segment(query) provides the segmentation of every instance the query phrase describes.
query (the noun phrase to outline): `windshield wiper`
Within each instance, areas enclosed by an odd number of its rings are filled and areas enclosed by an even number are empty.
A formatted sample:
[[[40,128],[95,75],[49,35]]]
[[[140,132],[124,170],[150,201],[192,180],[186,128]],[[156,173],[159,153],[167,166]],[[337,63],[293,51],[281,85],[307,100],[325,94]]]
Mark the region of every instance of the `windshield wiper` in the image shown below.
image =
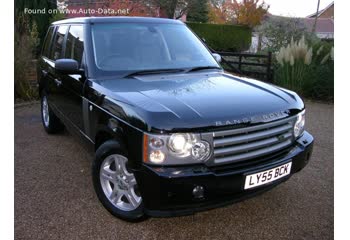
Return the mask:
[[[187,70],[186,73],[191,72],[203,70],[208,69],[220,69],[220,70],[223,68],[216,66],[200,66],[198,67],[194,67]]]
[[[122,77],[125,77],[123,78],[139,75],[157,74],[166,73],[171,73],[182,72],[185,70],[183,69],[151,69],[149,70],[142,70],[129,73]]]

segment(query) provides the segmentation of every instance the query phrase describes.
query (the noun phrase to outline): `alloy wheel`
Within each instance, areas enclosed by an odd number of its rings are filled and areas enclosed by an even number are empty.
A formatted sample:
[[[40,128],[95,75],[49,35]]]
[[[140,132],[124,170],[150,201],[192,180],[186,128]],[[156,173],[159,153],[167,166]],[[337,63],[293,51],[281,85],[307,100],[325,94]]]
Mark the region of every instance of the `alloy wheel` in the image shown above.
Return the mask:
[[[46,127],[50,126],[49,125],[49,109],[48,102],[46,96],[43,96],[42,103],[42,110],[43,120]]]
[[[114,154],[107,157],[103,162],[100,169],[100,181],[103,191],[105,195],[112,204],[119,209],[125,211],[131,211],[136,209],[141,203],[142,199],[138,190],[137,183],[135,178],[133,174],[129,172],[126,166],[128,159],[122,155]]]

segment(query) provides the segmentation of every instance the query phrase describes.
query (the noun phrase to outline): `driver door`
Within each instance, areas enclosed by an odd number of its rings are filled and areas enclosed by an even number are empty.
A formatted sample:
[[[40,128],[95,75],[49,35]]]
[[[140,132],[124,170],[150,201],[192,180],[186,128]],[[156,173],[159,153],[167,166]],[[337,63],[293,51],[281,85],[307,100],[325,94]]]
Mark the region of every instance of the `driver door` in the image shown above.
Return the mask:
[[[62,74],[61,76],[63,92],[64,92],[63,97],[60,102],[60,106],[64,114],[75,128],[75,129],[82,133],[84,132],[83,109],[83,100],[82,98],[85,79],[81,75],[77,74]],[[84,63],[83,59],[84,53],[84,29],[83,25],[71,25],[69,28],[66,39],[65,49],[63,58],[76,60],[81,68],[84,69]]]

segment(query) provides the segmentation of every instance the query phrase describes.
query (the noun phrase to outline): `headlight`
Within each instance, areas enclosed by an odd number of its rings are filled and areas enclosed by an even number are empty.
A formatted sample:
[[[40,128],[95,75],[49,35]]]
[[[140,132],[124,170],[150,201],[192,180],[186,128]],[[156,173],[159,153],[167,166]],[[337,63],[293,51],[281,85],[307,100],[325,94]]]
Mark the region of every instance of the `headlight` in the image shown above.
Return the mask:
[[[195,139],[194,135],[190,134],[189,134],[176,133],[171,135],[168,141],[168,147],[171,152],[175,155],[179,157],[188,157],[191,153],[191,149],[195,141]]]
[[[295,138],[297,138],[302,134],[304,130],[305,120],[305,110],[303,111],[297,115],[297,119],[294,126],[294,134]]]
[[[176,133],[169,135],[154,135],[144,134],[144,162],[155,164],[168,165],[191,164],[203,162],[208,159],[211,153],[211,148],[209,143],[201,139],[200,134],[182,133]]]

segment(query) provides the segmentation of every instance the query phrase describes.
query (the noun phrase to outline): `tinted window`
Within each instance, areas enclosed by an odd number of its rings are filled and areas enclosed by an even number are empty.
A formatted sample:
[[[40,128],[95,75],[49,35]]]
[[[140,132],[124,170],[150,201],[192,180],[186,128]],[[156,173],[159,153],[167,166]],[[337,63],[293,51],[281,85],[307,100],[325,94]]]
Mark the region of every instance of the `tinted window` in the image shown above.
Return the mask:
[[[74,25],[70,27],[67,38],[65,53],[65,58],[68,58],[77,60],[80,66],[82,58],[84,49],[83,41],[84,43],[83,34],[83,26]]]
[[[42,52],[42,55],[48,57],[49,53],[50,46],[54,28],[52,27],[50,27],[47,33],[44,44]]]
[[[68,28],[68,26],[59,26],[54,39],[53,43],[54,45],[51,51],[51,53],[50,58],[54,60],[60,59],[62,55],[62,51],[64,43],[64,38]]]
[[[134,23],[120,23],[116,24],[93,24],[92,29],[93,47],[95,58],[96,67],[101,71],[109,71],[113,72],[155,69],[184,68],[189,68],[205,66],[212,66],[219,67],[217,63],[210,53],[200,41],[185,25],[179,24]]]

